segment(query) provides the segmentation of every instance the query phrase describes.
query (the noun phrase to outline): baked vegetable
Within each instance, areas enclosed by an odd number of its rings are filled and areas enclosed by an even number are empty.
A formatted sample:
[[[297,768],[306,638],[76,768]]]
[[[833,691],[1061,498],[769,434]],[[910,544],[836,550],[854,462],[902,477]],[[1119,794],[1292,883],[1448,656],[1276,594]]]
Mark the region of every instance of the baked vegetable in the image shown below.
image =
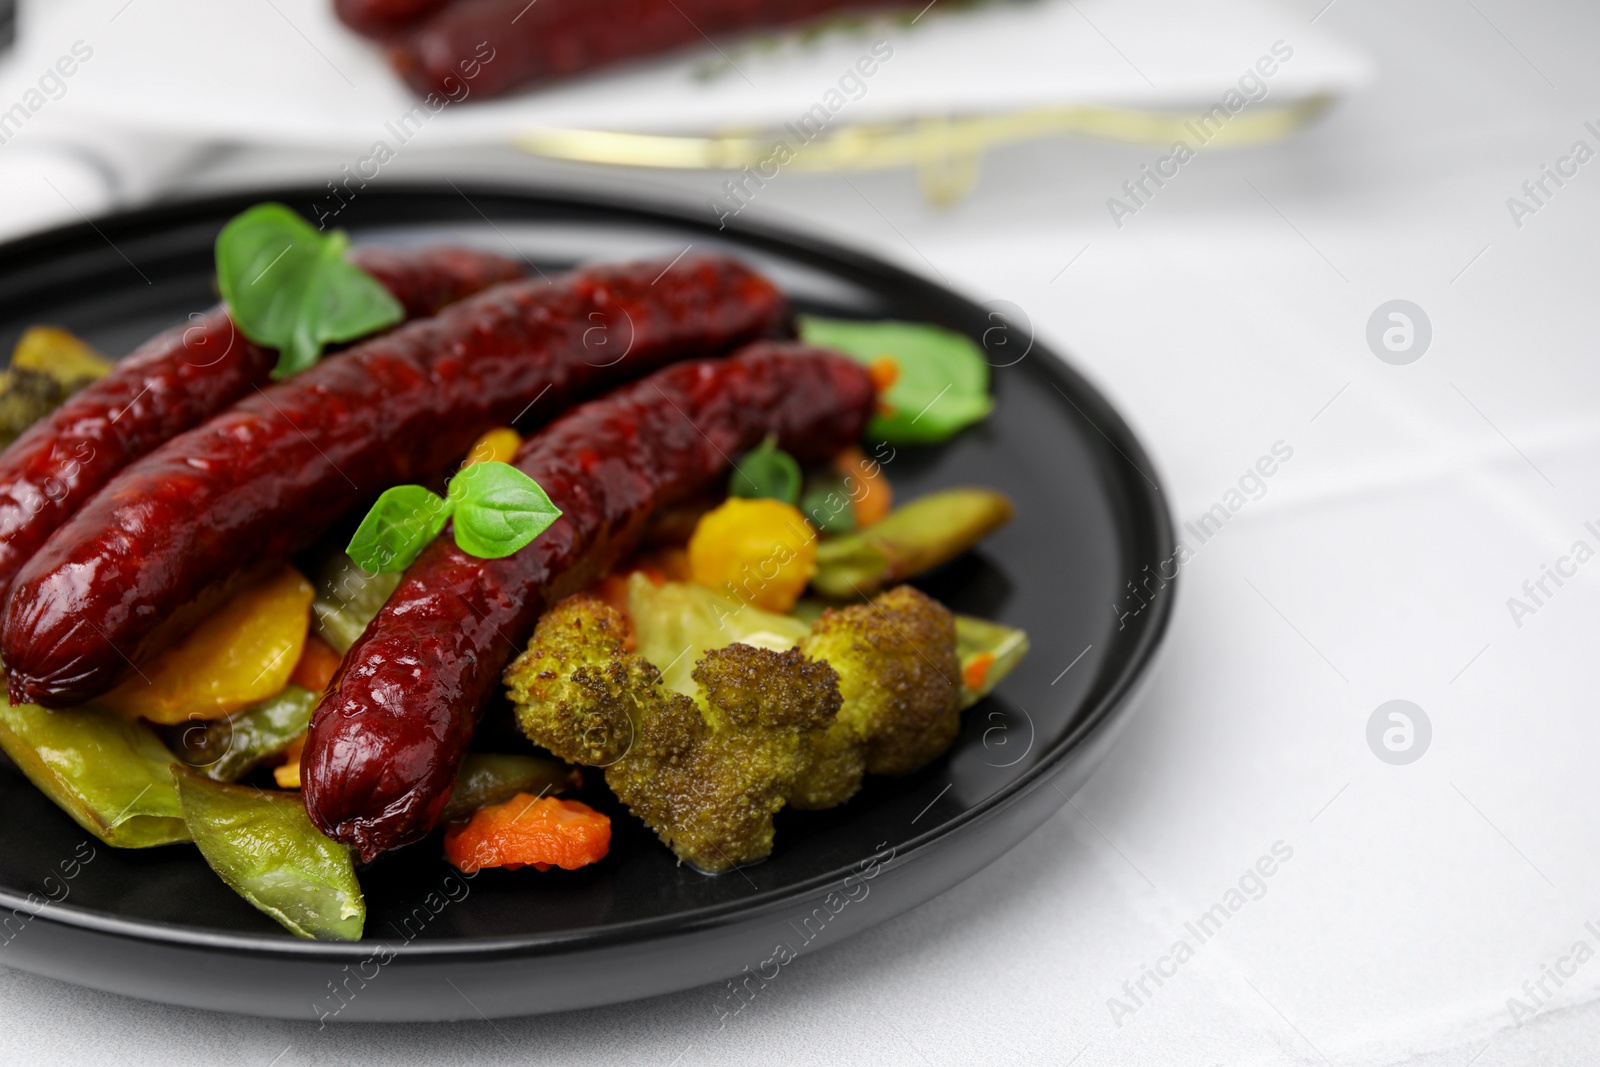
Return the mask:
[[[107,374],[113,365],[72,334],[56,327],[34,326],[25,331],[14,347],[9,367],[0,374],[0,448],[8,447],[27,428],[56,409],[69,397]]]
[[[323,836],[307,817],[298,796],[221,783],[175,767],[176,789],[186,824],[206,862],[235,891],[298,937],[322,940],[353,941],[361,938],[367,908],[348,850]]]
[[[264,761],[283,752],[305,731],[321,692],[290,684],[277,694],[227,718],[197,722],[174,728],[174,747],[178,755],[188,766],[216,781],[234,783]]]
[[[599,599],[580,596],[564,600],[542,618],[527,651],[506,672],[520,727],[534,741],[566,760],[605,767],[607,786],[683,860],[705,871],[720,871],[764,857],[772,850],[774,814],[788,802],[798,780],[813,767],[813,746],[822,740],[840,708],[837,676],[827,665],[806,660],[798,651],[778,652],[737,643],[709,653],[693,668],[698,700],[665,688],[654,665],[624,647],[625,620]]]
[[[97,702],[104,708],[164,725],[224,717],[283,690],[301,658],[306,641],[313,590],[305,578],[290,566],[281,566],[245,586],[176,645],[165,650]]]
[[[823,542],[818,546],[812,586],[826,596],[842,599],[868,595],[955,558],[1010,521],[1015,511],[1007,496],[990,489],[960,488],[935,492],[896,509],[872,527]]]
[[[785,805],[816,810],[843,803],[858,790],[865,771],[904,773],[922,766],[948,749],[958,727],[959,685],[954,621],[945,608],[907,586],[890,591],[870,603],[824,613],[808,631],[801,623],[799,645],[783,651],[734,642],[699,655],[692,670],[692,693],[668,686],[643,650],[670,648],[676,633],[694,632],[692,648],[710,639],[699,610],[678,616],[670,605],[695,603],[690,596],[653,595],[645,578],[631,580],[629,601],[647,609],[636,616],[639,652],[628,649],[628,620],[596,597],[576,596],[557,605],[541,619],[527,650],[507,669],[506,680],[521,729],[534,743],[571,762],[604,768],[607,785],[684,861],[713,872],[769,855],[773,844],[773,816]],[[752,615],[731,614],[731,629],[759,627],[783,644],[771,619],[748,608]]]
[[[608,853],[611,834],[609,817],[578,801],[521,793],[507,800],[479,809],[467,823],[451,827],[445,831],[445,853],[451,863],[466,874],[490,867],[502,867],[512,871],[530,865],[543,872],[554,865],[570,871],[599,861]]]
[[[582,774],[558,761],[536,756],[468,753],[463,759],[460,771],[441,818],[447,822],[469,817],[480,808],[502,803],[519,794],[530,794],[541,797],[581,786]]]
[[[148,726],[93,707],[53,711],[30,705],[5,705],[0,701],[0,746],[30,781],[82,827],[111,846],[139,849],[189,840],[169,771],[174,758]]]

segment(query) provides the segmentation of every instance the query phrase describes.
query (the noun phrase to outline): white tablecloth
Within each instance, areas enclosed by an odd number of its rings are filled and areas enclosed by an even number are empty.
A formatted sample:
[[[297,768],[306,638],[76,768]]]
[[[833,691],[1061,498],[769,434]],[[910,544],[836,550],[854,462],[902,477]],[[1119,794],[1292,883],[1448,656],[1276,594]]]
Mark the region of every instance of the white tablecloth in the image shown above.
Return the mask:
[[[922,205],[910,175],[783,176],[750,211],[838,236],[984,297],[1010,300],[1110,393],[1149,443],[1182,520],[1197,521],[1265,455],[1293,451],[1189,562],[1165,660],[1147,706],[1077,801],[991,868],[913,913],[785,968],[783,982],[719,1030],[716,988],[572,1015],[435,1026],[331,1027],[207,1014],[109,996],[0,968],[0,1059],[20,1063],[300,1064],[697,1063],[1456,1064],[1589,1063],[1600,1026],[1600,962],[1571,957],[1576,942],[1600,949],[1600,816],[1596,780],[1600,562],[1563,563],[1579,540],[1600,549],[1600,397],[1595,300],[1600,161],[1524,193],[1581,140],[1600,150],[1596,9],[1548,3],[1335,0],[1318,18],[1371,50],[1381,70],[1375,85],[1299,138],[1270,147],[1202,153],[1118,229],[1105,205],[1156,151],[1068,141],[1008,149],[991,158],[975,195],[946,212]],[[498,154],[416,153],[394,173],[559,179],[705,198],[720,177],[594,173]],[[1394,298],[1415,302],[1432,323],[1431,347],[1409,366],[1380,361],[1365,336],[1372,312]],[[1413,701],[1432,723],[1431,746],[1408,766],[1381,761],[1367,743],[1368,718],[1393,699]],[[331,156],[243,153],[190,176],[191,188],[324,174]],[[1203,941],[1189,927],[1220,902],[1229,917]],[[1507,197],[1539,208],[1516,224]],[[1297,4],[1308,22],[1328,0]]]

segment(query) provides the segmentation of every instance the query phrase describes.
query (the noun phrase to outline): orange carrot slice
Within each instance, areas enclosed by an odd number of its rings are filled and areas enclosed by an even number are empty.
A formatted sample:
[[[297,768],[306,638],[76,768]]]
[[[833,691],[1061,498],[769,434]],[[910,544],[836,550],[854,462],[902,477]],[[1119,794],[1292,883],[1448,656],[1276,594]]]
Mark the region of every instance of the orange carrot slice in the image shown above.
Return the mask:
[[[854,481],[846,484],[852,503],[852,510],[858,529],[865,529],[883,520],[892,509],[893,493],[887,475],[880,464],[866,456],[859,448],[852,447],[840,453],[833,461],[834,470]]]
[[[989,670],[996,661],[996,656],[990,652],[984,651],[973,655],[963,668],[963,682],[967,689],[975,692],[981,690],[986,679]]]
[[[598,861],[607,854],[611,837],[610,818],[580,802],[551,797],[539,798],[524,792],[506,802],[480,808],[469,821],[446,829],[445,850],[450,863],[466,874],[488,867],[503,867],[511,871],[530,864],[542,872],[555,865],[569,871]]]
[[[325,691],[342,662],[342,656],[330,645],[320,637],[311,634],[307,639],[302,653],[289,678],[289,683],[319,694]]]

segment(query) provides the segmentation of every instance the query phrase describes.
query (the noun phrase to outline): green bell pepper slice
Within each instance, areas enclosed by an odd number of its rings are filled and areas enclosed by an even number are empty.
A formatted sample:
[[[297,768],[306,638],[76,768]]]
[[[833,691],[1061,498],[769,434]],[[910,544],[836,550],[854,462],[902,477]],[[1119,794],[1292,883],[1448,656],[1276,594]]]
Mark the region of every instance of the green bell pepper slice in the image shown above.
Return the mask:
[[[323,835],[307,816],[301,796],[221,783],[174,765],[173,772],[184,816],[194,840],[209,865],[235,891],[298,937],[321,940],[355,941],[361,938],[367,909],[348,849]]]
[[[960,555],[1011,520],[1014,510],[1009,498],[996,491],[979,488],[955,488],[932,493],[896,509],[874,526],[854,533],[822,541],[817,547],[817,569],[810,582],[814,589],[825,596],[840,599],[863,597],[925,572]]]
[[[225,718],[188,724],[179,730],[178,755],[185,764],[216,782],[236,782],[265,759],[283,751],[297,737],[306,731],[321,695],[291,684],[278,694]]]
[[[552,795],[581,785],[581,772],[558,760],[534,756],[469,753],[464,757],[454,788],[441,816],[442,822],[466,818],[482,807],[503,802],[523,792],[537,796]]]
[[[147,725],[92,707],[52,711],[35,705],[12,705],[0,703],[0,747],[40,790],[85,829],[109,845],[125,848],[151,847],[190,840],[169,770],[173,756]]]

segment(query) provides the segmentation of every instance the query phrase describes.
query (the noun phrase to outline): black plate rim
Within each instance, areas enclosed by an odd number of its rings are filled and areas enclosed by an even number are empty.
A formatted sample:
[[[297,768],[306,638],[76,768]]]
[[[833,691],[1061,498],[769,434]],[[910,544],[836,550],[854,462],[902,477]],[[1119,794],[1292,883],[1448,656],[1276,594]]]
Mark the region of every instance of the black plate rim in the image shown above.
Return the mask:
[[[914,291],[968,314],[986,315],[980,304],[950,288],[871,255],[771,222],[734,218],[714,227],[704,212],[679,201],[641,196],[619,197],[556,186],[477,183],[396,182],[361,193],[372,201],[445,198],[508,200],[679,231],[699,230],[826,269]],[[851,874],[854,864],[780,888],[671,915],[540,934],[385,945],[396,957],[434,962],[473,961],[539,956],[650,940],[729,926],[794,906]],[[995,816],[1053,780],[1060,767],[1127,708],[1150,673],[1171,620],[1177,594],[1176,580],[1167,580],[1166,596],[1154,598],[1132,649],[1115,678],[1070,733],[1060,739],[1038,763],[979,803],[897,847],[888,868],[911,864],[945,839]],[[24,910],[38,919],[121,939],[258,957],[347,963],[369,957],[383,938],[340,943],[198,929],[152,920],[132,920],[67,904],[43,903],[0,886],[0,908]],[[306,204],[324,197],[323,189],[290,185],[166,201],[48,230],[0,245],[0,275],[37,254],[60,255],[62,246],[112,244],[114,235],[141,235],[229,216],[264,200]],[[1111,445],[1138,477],[1122,472],[1123,487],[1154,540],[1154,560],[1169,559],[1176,550],[1176,536],[1164,491],[1144,473],[1155,469],[1131,428],[1103,394],[1056,352],[1034,340],[1043,369],[1077,413]]]

